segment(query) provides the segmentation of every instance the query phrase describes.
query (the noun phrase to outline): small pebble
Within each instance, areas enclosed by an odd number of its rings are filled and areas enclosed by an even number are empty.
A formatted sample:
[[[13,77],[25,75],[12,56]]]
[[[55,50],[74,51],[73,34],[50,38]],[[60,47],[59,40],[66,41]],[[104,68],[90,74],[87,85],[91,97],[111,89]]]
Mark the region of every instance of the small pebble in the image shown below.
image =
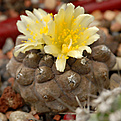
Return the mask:
[[[121,57],[121,44],[119,44],[117,51],[117,56],[120,57]]]
[[[10,114],[9,121],[27,121],[31,119],[35,120],[36,118],[34,116],[29,113],[24,112],[20,111],[17,111],[13,112]]]
[[[112,21],[115,17],[116,15],[114,11],[108,10],[104,12],[104,18],[109,21]]]
[[[117,22],[121,24],[121,11],[116,17],[115,19],[116,21]]]
[[[120,31],[121,29],[121,24],[117,22],[116,22],[112,24],[110,28],[111,31],[116,32]]]
[[[101,11],[100,10],[96,10],[91,13],[95,18],[95,20],[99,20],[103,19],[103,15]]]
[[[7,16],[5,15],[0,15],[0,22],[6,20],[7,18]]]
[[[60,115],[55,115],[53,119],[57,121],[59,121],[61,117]]]
[[[31,0],[24,0],[24,5],[27,9],[28,8],[32,5]]]
[[[9,59],[11,59],[13,56],[13,48],[12,50],[7,52],[7,54],[6,54]]]
[[[35,114],[34,116],[38,121],[40,118],[38,114]]]
[[[15,79],[12,77],[11,76],[8,80],[8,81],[11,85],[13,87]]]
[[[5,88],[1,97],[0,98],[0,112],[1,112],[5,113],[9,108],[12,109],[10,108],[15,109],[16,109],[23,106],[23,100],[20,95],[21,94],[16,93],[12,88],[12,87],[9,86]]]
[[[38,4],[39,2],[39,0],[31,0],[31,3],[34,4]]]
[[[7,121],[7,117],[2,113],[0,111],[0,121]]]
[[[46,8],[52,10],[56,7],[56,0],[44,0],[45,9]]]
[[[7,111],[5,115],[6,115],[7,119],[9,119],[10,115],[13,111]]]

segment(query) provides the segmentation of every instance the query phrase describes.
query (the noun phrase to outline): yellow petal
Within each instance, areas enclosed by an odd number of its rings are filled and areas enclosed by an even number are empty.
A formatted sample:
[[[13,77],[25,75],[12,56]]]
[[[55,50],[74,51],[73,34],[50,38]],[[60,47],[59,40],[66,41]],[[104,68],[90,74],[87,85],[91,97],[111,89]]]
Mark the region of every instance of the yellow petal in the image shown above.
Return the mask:
[[[74,19],[75,18],[81,14],[84,14],[84,8],[79,6],[74,10],[73,17],[74,15]]]
[[[65,11],[65,22],[70,26],[71,21],[70,21],[72,17],[74,11],[74,7],[75,7],[72,3],[68,3],[70,4],[67,4],[67,7]]]
[[[80,24],[82,29],[79,31],[84,31],[83,26],[85,28],[89,26],[89,25],[94,19],[95,18],[91,15],[87,14],[82,14],[78,16],[73,24],[75,24],[75,27],[74,25],[73,30],[75,30],[80,27],[79,26]]]
[[[61,9],[65,10],[67,6],[68,5],[64,4],[60,7],[59,12]]]
[[[93,43],[99,39],[101,37],[97,34],[94,35],[90,37],[88,37],[90,38],[85,41],[87,41],[85,45],[89,45]]]
[[[18,56],[18,55],[21,51],[23,54],[24,49],[26,48],[25,43],[23,44],[17,45],[15,48],[14,55],[15,57]]]
[[[96,33],[96,32],[100,30],[96,27],[91,27],[87,29],[84,31],[85,36],[87,34],[88,35],[92,35]]]
[[[65,55],[60,55],[62,54],[58,55],[58,57],[56,61],[56,69],[61,72],[65,72],[64,71],[66,64],[66,60],[64,56]]]
[[[41,13],[42,12],[40,12],[36,9],[34,9],[33,12],[40,21],[43,17]]]
[[[26,28],[23,22],[19,20],[18,19],[17,23],[16,23],[19,31],[24,34],[30,34],[28,33],[30,32],[26,31]]]
[[[54,38],[55,38],[56,34],[55,36],[55,23],[52,19],[48,24],[48,29],[49,27],[48,34],[49,35]]]
[[[73,51],[69,51],[67,54],[68,56],[76,58],[82,58],[83,56],[82,57],[82,52],[78,50],[71,50]]]
[[[22,52],[25,53],[27,51],[34,49],[42,49],[44,47],[40,44],[36,46],[34,45],[27,46]]]
[[[27,37],[23,35],[19,35],[18,37],[17,35],[16,41],[20,39],[23,40],[27,40]]]
[[[48,53],[54,55],[56,58],[57,56],[60,52],[59,48],[57,46],[53,45],[46,45],[44,48],[45,53]]]
[[[51,45],[52,45],[52,41],[50,37],[44,34],[43,35],[43,39],[46,44]]]
[[[45,11],[39,8],[40,9],[38,9],[43,16],[46,16],[47,14]]]
[[[61,22],[60,21],[64,20],[65,15],[65,11],[62,9],[60,9],[57,15],[56,13],[54,16],[54,18],[57,24]]]
[[[26,25],[31,23],[31,24],[35,22],[30,18],[28,16],[22,15],[20,17],[21,19]]]
[[[24,12],[32,19],[36,21],[37,20],[38,20],[36,16],[31,12],[27,10]]]
[[[23,52],[24,54],[24,52],[29,50],[32,49],[40,49],[42,48],[42,44],[44,44],[44,41],[42,37],[43,32],[45,34],[47,34],[48,30],[47,21],[48,23],[50,19],[51,21],[51,19],[50,15],[43,11],[44,10],[39,10],[35,9],[34,8],[33,13],[29,11],[26,11],[26,14],[29,16],[21,15],[20,17],[21,19],[22,20],[17,22],[18,30],[24,34],[25,36],[21,38],[24,38],[25,41],[25,39],[27,40],[24,45],[22,44],[16,47],[17,49],[19,46],[19,51],[18,49],[16,53],[18,54],[19,52]]]
[[[82,46],[80,47],[79,48],[79,49],[82,54],[85,49],[88,53],[89,53],[93,52],[92,51],[90,47],[86,46]]]
[[[21,52],[24,53],[27,51],[34,49],[37,49],[33,47],[35,46],[29,45],[31,46],[26,46],[25,50],[24,48],[20,48],[22,49]]]
[[[43,16],[43,20],[47,23],[52,19],[52,16],[49,14],[45,16]]]
[[[96,34],[97,31],[99,31],[99,29],[97,27],[91,27],[87,29],[83,33],[83,35],[80,35],[80,39],[78,39],[78,44],[81,45],[82,43],[87,45],[86,43],[88,43],[88,41],[90,41],[90,40],[88,40],[91,36],[93,36],[94,34]],[[93,41],[94,42],[95,40]],[[89,45],[89,44],[88,45]]]
[[[24,43],[16,46],[15,49],[14,56],[17,56],[20,52],[25,53],[27,51],[34,49],[42,49],[44,47],[40,44],[36,45],[35,43],[26,42],[28,43]]]
[[[62,32],[62,25],[61,24],[63,23],[64,19],[65,13],[63,9],[61,9],[58,14],[55,14],[54,17],[54,22],[56,23],[55,28],[56,26],[56,33],[54,34],[58,34],[56,35],[60,34],[61,30]]]
[[[28,31],[33,31],[35,33],[39,34],[40,30],[40,28],[43,28],[44,26],[44,25],[40,23],[38,24],[33,20],[30,18],[26,16],[22,15],[20,16],[22,21],[26,26],[26,30],[28,27]]]
[[[81,23],[81,28],[83,28],[84,26],[84,28],[88,27],[90,23],[94,20],[94,16],[88,14],[84,14],[86,15]]]

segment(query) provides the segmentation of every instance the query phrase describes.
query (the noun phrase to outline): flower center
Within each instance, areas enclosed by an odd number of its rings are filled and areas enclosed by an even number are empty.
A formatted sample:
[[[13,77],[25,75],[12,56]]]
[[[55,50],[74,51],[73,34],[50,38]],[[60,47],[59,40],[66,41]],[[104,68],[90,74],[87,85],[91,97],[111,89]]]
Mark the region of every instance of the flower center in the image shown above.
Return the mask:
[[[70,41],[69,45],[63,44],[62,47],[62,53],[65,54],[69,52],[72,48],[71,46],[72,44],[72,39],[70,39]]]
[[[40,29],[40,34],[47,33],[48,31],[48,29],[47,24],[46,26]]]
[[[53,38],[52,39],[52,44],[54,44],[61,47],[62,52],[63,54],[67,53],[72,50],[78,49],[79,48],[79,44],[78,39],[81,39],[81,37],[84,33],[82,32],[88,28],[83,27],[80,25],[76,27],[76,22],[75,24],[76,19],[73,19],[75,17],[72,17],[72,19],[70,26],[68,27],[66,22],[64,21],[61,22],[60,26],[61,30],[60,33],[57,33],[56,31],[57,37],[57,39]],[[84,46],[85,44],[85,42],[83,41],[81,46]],[[58,26],[56,26],[56,30],[58,31]]]
[[[65,20],[61,21],[61,22],[59,26],[57,24],[55,27],[55,36],[56,34],[55,38],[51,38],[52,42],[52,44],[58,47],[59,49],[60,47],[61,52],[61,56],[58,57],[58,59],[60,59],[64,57],[66,59],[70,58],[68,56],[68,52],[72,51],[73,50],[79,50],[77,49],[81,46],[85,46],[87,42],[87,41],[85,40],[89,38],[84,39],[84,31],[89,28],[82,27],[84,26],[82,25],[77,25],[78,23],[76,19],[75,20],[73,16],[70,22],[70,20],[67,22],[63,21]]]

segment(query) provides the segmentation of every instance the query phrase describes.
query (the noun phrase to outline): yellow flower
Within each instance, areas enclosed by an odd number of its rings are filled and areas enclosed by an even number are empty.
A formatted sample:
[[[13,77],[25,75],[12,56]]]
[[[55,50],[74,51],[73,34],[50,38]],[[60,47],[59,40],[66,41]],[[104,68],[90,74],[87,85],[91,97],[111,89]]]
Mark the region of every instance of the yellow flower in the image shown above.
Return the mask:
[[[75,9],[74,8],[75,6],[71,3],[66,4],[68,5],[63,5],[60,9],[58,13],[59,14],[54,15],[54,20],[51,20],[48,24],[48,29],[49,27],[48,33],[47,35],[43,34],[43,38],[46,44],[46,45],[44,48],[45,53],[47,53],[51,54],[56,57],[57,57],[56,63],[56,67],[58,71],[63,72],[65,68],[66,62],[66,60],[70,57],[78,58],[82,58],[83,57],[82,54],[85,49],[88,53],[91,53],[91,48],[87,46],[91,44],[94,42],[98,39],[99,39],[99,35],[95,33],[99,30],[98,29],[97,27],[92,27],[88,28],[89,24],[94,20],[94,17],[93,16],[88,14],[84,14],[84,10],[82,6],[81,8],[80,6]]]
[[[27,10],[25,11],[28,16],[23,15],[19,16],[21,17],[21,22],[20,19],[17,23],[17,26],[19,31],[25,35],[20,38],[26,41],[22,41],[25,43],[16,46],[15,49],[16,50],[14,54],[16,57],[20,52],[24,53],[29,50],[34,49],[40,49],[42,48],[42,44],[44,44],[44,42],[42,38],[42,33],[47,34],[48,30],[48,28],[47,24],[52,18],[52,16],[41,9],[35,9],[34,8],[33,13]]]

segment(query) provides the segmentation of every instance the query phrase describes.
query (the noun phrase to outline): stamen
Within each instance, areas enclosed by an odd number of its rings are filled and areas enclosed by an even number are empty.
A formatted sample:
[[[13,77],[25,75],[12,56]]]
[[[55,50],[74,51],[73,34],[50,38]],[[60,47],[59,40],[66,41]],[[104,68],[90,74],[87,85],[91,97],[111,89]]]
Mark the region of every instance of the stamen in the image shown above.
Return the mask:
[[[29,31],[29,28],[26,28],[27,31]]]
[[[64,56],[66,60],[67,59],[70,57]]]
[[[70,42],[68,48],[69,50],[72,44],[72,39],[70,39]]]
[[[53,13],[51,13],[50,14],[53,18]]]
[[[33,35],[33,31],[31,31],[30,35]]]
[[[36,23],[39,23],[38,19],[37,21],[36,19]]]

